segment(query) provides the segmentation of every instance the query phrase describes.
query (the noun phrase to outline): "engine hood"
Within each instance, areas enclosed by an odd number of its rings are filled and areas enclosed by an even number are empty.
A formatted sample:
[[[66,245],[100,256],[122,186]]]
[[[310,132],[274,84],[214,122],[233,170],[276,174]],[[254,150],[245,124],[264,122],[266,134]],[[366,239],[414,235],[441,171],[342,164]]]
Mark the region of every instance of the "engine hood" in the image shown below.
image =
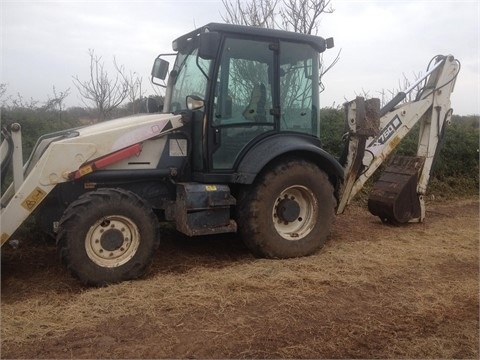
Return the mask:
[[[107,121],[84,127],[46,135],[39,139],[25,167],[25,174],[28,174],[32,168],[37,162],[45,151],[53,145],[57,148],[63,150],[57,150],[58,156],[68,156],[68,152],[72,158],[77,159],[77,164],[73,166],[77,168],[82,162],[109,154],[119,150],[155,137],[161,136],[182,126],[181,115],[167,114],[141,114]]]
[[[126,117],[107,121],[84,127],[76,130],[78,135],[72,138],[63,140],[62,141],[70,143],[85,142],[96,144],[98,150],[103,149],[102,153],[109,153],[143,141],[170,131],[183,125],[181,121],[181,115],[165,114],[146,114]]]
[[[144,127],[146,125],[156,124],[160,126],[160,124],[165,123],[173,119],[180,119],[181,115],[165,114],[143,114],[139,115],[135,115],[114,119],[101,122],[83,127],[76,130],[80,136],[88,136],[101,133],[107,133],[124,129],[135,129]]]

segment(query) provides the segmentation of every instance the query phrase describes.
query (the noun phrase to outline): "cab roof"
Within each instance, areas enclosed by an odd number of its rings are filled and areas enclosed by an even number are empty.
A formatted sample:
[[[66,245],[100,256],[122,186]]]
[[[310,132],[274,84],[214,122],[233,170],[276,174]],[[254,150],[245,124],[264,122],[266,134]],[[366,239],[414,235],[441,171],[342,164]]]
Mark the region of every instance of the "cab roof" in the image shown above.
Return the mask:
[[[236,25],[220,23],[210,23],[199,28],[180,37],[173,41],[173,47],[176,52],[176,44],[194,37],[201,33],[208,32],[214,32],[237,35],[243,35],[251,37],[259,37],[270,38],[289,41],[308,44],[313,47],[316,51],[320,53],[325,51],[327,47],[327,41],[323,38],[319,36],[304,34],[282,30],[263,28],[251,26]]]

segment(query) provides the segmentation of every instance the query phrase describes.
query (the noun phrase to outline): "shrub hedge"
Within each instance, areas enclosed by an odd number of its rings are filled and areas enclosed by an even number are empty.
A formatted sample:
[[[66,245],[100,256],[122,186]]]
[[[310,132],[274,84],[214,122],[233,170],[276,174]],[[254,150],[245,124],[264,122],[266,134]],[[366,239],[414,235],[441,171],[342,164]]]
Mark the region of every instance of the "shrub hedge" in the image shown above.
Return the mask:
[[[446,130],[442,148],[433,169],[431,186],[438,188],[444,194],[447,188],[450,193],[478,193],[479,183],[479,115],[463,116],[453,115],[452,123]],[[40,108],[28,108],[17,107],[13,108],[2,108],[1,115],[1,121],[3,125],[17,122],[21,124],[24,144],[24,158],[28,157],[36,141],[40,135],[60,130],[79,126],[80,122],[75,108],[64,111],[46,111]],[[339,158],[344,148],[342,137],[345,132],[345,118],[343,109],[335,108],[323,108],[320,113],[321,119],[321,139],[324,149]],[[414,155],[416,151],[418,132],[418,127],[415,127],[400,144],[396,150],[396,154],[409,155]]]

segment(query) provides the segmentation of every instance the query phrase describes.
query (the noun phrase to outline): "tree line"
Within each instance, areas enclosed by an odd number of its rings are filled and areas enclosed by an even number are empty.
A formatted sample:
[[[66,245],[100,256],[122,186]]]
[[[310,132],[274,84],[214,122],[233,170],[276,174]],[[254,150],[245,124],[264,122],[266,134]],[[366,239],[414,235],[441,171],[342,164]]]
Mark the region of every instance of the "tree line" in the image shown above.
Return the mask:
[[[432,173],[432,181],[437,182],[442,186],[458,192],[465,191],[476,192],[479,187],[479,161],[480,117],[476,115],[463,116],[453,115],[451,125],[447,127],[442,147]],[[37,140],[42,135],[60,130],[83,126],[89,123],[89,110],[81,107],[63,108],[57,105],[51,106],[52,102],[48,101],[44,104],[31,100],[26,102],[19,97],[15,105],[1,106],[1,122],[3,127],[16,122],[21,125],[25,160],[27,159]],[[342,108],[326,107],[320,110],[320,118],[321,140],[324,149],[339,159],[345,147],[342,137],[345,132],[345,115]],[[416,153],[418,134],[418,126],[416,126],[400,144],[396,150],[396,154],[412,156]],[[121,117],[131,114],[132,104],[128,103],[114,112]],[[145,112],[145,108],[137,104],[137,112]]]

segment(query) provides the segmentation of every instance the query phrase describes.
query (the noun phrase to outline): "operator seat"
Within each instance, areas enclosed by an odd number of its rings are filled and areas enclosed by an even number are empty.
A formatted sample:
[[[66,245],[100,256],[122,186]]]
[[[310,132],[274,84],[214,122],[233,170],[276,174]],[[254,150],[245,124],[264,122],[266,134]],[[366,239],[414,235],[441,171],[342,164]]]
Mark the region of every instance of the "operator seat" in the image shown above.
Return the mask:
[[[265,107],[266,103],[266,89],[263,83],[258,84],[254,85],[251,95],[250,101],[248,105],[245,109],[242,114],[244,118],[251,121],[260,122],[266,122],[266,111]]]

